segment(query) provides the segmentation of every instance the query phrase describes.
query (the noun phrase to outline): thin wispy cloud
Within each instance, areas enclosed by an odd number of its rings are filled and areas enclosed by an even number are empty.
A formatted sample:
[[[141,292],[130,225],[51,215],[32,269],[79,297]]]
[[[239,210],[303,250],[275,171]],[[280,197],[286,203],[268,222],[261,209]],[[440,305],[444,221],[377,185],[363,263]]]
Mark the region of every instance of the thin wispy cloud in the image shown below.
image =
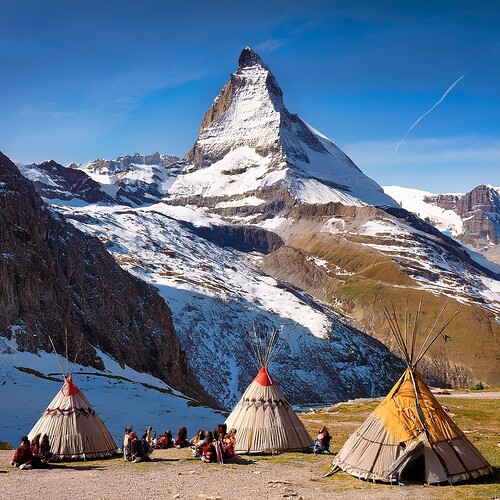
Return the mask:
[[[25,117],[49,117],[55,119],[59,119],[71,117],[74,113],[61,109],[59,104],[55,102],[47,100],[39,100],[28,104],[19,110],[19,115]]]
[[[422,189],[434,192],[460,192],[474,187],[480,183],[500,185],[498,170],[500,162],[500,139],[493,139],[465,136],[443,138],[409,139],[396,158],[388,161],[393,145],[392,141],[367,141],[346,143],[339,145],[365,174],[371,177],[381,185],[397,185]]]
[[[262,43],[258,44],[253,48],[258,52],[272,52],[280,48],[286,44],[285,40],[281,39],[270,39]]]
[[[487,52],[477,61],[469,68],[457,79],[449,86],[437,102],[416,120],[409,128],[404,136],[399,142],[396,146],[391,156],[394,157],[398,153],[400,146],[404,143],[408,136],[415,127],[428,115],[439,105],[443,102],[448,95],[459,82],[463,79],[488,55],[492,52],[497,49],[500,44],[497,44]]]

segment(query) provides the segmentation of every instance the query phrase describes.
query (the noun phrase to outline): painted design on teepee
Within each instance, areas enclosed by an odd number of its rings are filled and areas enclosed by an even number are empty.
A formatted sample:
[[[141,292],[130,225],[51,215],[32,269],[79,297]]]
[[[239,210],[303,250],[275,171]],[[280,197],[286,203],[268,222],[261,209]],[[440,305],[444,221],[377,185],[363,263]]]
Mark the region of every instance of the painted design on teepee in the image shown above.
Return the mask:
[[[247,334],[253,336],[255,356],[260,365],[258,374],[245,391],[240,400],[226,420],[227,428],[236,428],[236,453],[270,453],[280,451],[302,450],[312,445],[313,441],[277,385],[269,373],[268,368],[292,333],[295,325],[289,332],[287,337],[278,344],[281,330],[266,328],[253,328],[250,333],[247,329]]]
[[[368,418],[348,439],[335,458],[329,475],[341,470],[360,478],[373,481],[394,482],[410,478],[424,483],[457,483],[493,473],[491,466],[444,410],[425,383],[416,366],[432,345],[441,337],[445,342],[450,338],[443,333],[459,310],[443,322],[442,318],[445,308],[440,312],[419,348],[417,344],[422,306],[422,298],[413,321],[407,305],[402,329],[399,323],[394,307],[390,311],[384,307],[386,319],[407,364],[406,370],[386,397]]]

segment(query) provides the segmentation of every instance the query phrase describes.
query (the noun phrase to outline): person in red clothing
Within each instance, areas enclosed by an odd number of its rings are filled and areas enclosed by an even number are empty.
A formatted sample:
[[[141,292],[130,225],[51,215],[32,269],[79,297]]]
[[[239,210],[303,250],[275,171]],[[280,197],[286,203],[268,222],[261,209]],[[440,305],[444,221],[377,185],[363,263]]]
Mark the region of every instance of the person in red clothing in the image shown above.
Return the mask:
[[[319,431],[317,439],[315,441],[313,452],[315,454],[320,454],[324,453],[331,454],[329,449],[331,437],[328,430],[326,426],[323,426]]]
[[[30,442],[27,436],[23,436],[21,439],[21,443],[19,447],[15,451],[11,465],[17,467],[19,466],[21,469],[25,469],[32,468],[31,463],[33,459],[33,455],[30,446]]]
[[[213,435],[211,431],[205,431],[205,441],[199,448],[201,457],[201,461],[208,463],[211,462],[217,462],[217,455],[213,439]]]
[[[187,428],[185,427],[180,427],[178,433],[178,435],[174,443],[174,447],[180,448],[189,446],[189,442],[187,439]]]
[[[223,454],[224,462],[229,462],[238,460],[239,456],[235,454],[236,436],[236,432],[237,432],[235,428],[231,428],[224,437],[222,446],[223,448]]]

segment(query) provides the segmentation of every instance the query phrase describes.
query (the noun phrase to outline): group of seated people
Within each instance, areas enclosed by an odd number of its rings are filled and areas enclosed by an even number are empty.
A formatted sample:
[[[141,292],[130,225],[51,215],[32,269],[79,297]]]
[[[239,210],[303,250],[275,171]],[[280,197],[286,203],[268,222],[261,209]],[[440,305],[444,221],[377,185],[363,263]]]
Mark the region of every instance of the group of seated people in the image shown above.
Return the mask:
[[[52,453],[50,451],[50,443],[47,434],[44,434],[41,438],[41,434],[37,434],[30,443],[28,436],[22,436],[20,446],[15,450],[11,465],[23,469],[28,469],[45,466],[52,457]]]
[[[236,429],[232,428],[228,432],[226,424],[217,424],[216,428],[213,432],[209,431],[198,430],[197,435],[190,440],[194,458],[198,458],[202,461],[208,463],[213,462],[228,463],[237,461],[240,457],[235,453],[236,435]]]
[[[236,442],[236,429],[231,429],[227,433],[227,428],[225,424],[217,424],[216,428],[213,432],[209,431],[198,430],[197,435],[188,440],[188,434],[186,426],[180,427],[176,438],[174,439],[170,430],[166,430],[165,433],[158,436],[153,432],[152,427],[148,427],[140,439],[131,427],[126,427],[123,442],[123,451],[125,461],[138,462],[150,459],[150,456],[154,449],[180,448],[191,447],[194,457],[200,459],[205,462],[228,462],[237,460],[239,458],[235,453],[234,449]]]

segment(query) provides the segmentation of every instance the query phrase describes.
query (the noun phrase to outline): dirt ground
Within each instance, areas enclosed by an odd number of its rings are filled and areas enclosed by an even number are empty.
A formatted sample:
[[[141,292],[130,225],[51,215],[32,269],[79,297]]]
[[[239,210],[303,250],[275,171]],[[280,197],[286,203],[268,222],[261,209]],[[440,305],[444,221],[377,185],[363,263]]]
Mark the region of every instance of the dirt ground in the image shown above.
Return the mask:
[[[191,458],[189,450],[183,449],[155,450],[151,461],[137,464],[125,462],[120,458],[109,460],[55,464],[46,469],[21,470],[9,467],[13,451],[0,451],[0,498],[12,500],[34,498],[56,498],[60,500],[111,500],[127,498],[140,499],[195,499],[199,500],[232,499],[329,499],[364,500],[369,496],[370,500],[387,499],[415,499],[436,497],[437,489],[418,485],[406,486],[371,485],[368,491],[365,483],[356,481],[346,488],[339,474],[330,479],[321,477],[329,467],[332,457],[327,455],[292,454],[293,456],[258,457],[244,460],[239,464],[205,464]]]

